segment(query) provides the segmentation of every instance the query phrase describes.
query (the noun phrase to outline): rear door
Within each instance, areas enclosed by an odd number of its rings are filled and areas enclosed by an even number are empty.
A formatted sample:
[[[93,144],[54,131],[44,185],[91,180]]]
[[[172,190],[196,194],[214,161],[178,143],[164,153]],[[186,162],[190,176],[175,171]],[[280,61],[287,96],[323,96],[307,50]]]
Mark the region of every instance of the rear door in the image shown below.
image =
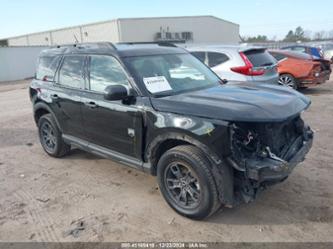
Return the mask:
[[[83,123],[82,121],[81,108],[82,105],[81,100],[82,89],[83,91],[85,83],[85,78],[84,68],[86,61],[86,56],[82,55],[67,55],[63,57],[63,59],[60,68],[58,72],[58,76],[55,83],[51,94],[52,102],[52,108],[55,113],[58,120],[63,131],[63,134],[73,136],[79,138],[84,138]]]
[[[243,52],[252,64],[254,68],[254,70],[258,70],[263,69],[264,73],[261,75],[251,76],[252,80],[256,82],[273,83],[277,83],[278,81],[277,62],[273,56],[269,54],[267,50],[265,49],[251,49]]]

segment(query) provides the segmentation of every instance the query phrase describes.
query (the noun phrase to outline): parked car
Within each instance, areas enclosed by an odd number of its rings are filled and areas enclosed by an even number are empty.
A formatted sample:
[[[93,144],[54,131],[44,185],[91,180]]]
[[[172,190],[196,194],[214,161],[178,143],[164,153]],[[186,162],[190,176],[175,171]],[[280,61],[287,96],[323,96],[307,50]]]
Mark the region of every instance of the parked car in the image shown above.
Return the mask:
[[[111,159],[157,176],[160,191],[169,205],[179,213],[190,218],[201,219],[213,214],[223,205],[231,207],[242,201],[251,202],[264,187],[285,180],[297,164],[302,161],[312,146],[313,134],[311,130],[302,120],[301,114],[310,104],[310,99],[291,89],[275,85],[231,84],[223,84],[218,76],[196,58],[183,49],[167,44],[129,44],[93,43],[58,47],[45,50],[40,54],[36,77],[31,83],[29,92],[33,107],[34,118],[38,128],[41,145],[47,154],[53,157],[63,157],[74,147]]]
[[[270,54],[278,60],[279,83],[290,87],[295,89],[308,87],[323,83],[329,80],[331,72],[330,61],[311,56],[307,54],[284,50],[269,50]]]
[[[273,83],[277,84],[278,79],[277,66],[277,61],[267,52],[265,48],[257,47],[249,47],[237,45],[209,45],[205,46],[186,46],[187,50],[212,69],[221,79],[225,79],[230,82],[240,82]]]
[[[315,57],[320,58],[324,58],[323,55],[323,51],[318,47],[303,45],[290,45],[292,46],[287,46],[280,49],[284,50],[288,50],[292,51],[297,52],[308,54]]]
[[[329,43],[327,44],[323,44],[322,47],[324,59],[332,61],[330,62],[333,63],[333,43]]]

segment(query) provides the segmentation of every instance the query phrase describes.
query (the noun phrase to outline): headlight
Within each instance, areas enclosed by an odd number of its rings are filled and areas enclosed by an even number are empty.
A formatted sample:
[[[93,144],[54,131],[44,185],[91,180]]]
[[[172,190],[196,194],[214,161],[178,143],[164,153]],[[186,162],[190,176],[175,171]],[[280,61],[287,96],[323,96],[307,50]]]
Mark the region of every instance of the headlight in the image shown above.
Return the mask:
[[[176,127],[180,127],[185,129],[189,129],[189,128],[193,127],[193,121],[191,119],[187,118],[179,117],[177,117],[173,119],[174,126]]]

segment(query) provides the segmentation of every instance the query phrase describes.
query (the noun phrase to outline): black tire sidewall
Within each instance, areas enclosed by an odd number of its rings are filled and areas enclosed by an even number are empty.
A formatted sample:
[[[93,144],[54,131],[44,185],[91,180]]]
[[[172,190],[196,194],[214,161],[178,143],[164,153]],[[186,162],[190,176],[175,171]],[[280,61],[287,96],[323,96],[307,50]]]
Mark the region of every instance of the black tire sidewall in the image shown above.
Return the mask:
[[[202,165],[182,151],[172,150],[167,152],[163,155],[159,161],[158,165],[157,172],[158,183],[162,194],[165,199],[170,206],[177,212],[187,217],[195,219],[200,219],[204,218],[209,215],[214,205],[213,201],[213,197],[211,193],[213,193],[212,184],[215,184],[208,179],[212,178],[207,171],[202,168],[204,167],[208,167],[209,163],[206,159],[206,165]],[[165,179],[164,177],[167,166],[176,161],[177,161],[185,165],[191,169],[195,173],[198,178],[199,183],[200,187],[201,199],[198,207],[186,209],[178,205],[175,200],[171,197],[169,192],[166,188]]]
[[[52,156],[57,156],[59,153],[61,149],[61,143],[62,141],[61,134],[58,128],[51,115],[50,114],[46,114],[39,119],[38,124],[38,129],[40,142],[43,148],[46,153]],[[52,126],[54,134],[56,138],[56,145],[53,151],[48,150],[45,146],[46,146],[43,141],[42,135],[41,132],[41,128],[42,126],[45,122],[49,123],[50,126]]]

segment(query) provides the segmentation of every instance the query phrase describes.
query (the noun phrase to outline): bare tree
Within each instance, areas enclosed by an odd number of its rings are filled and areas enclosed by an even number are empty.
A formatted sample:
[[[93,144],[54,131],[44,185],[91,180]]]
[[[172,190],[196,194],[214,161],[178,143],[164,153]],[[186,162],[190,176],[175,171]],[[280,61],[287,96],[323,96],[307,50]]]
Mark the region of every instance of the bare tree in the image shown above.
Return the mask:
[[[310,40],[312,36],[312,31],[310,30],[305,30],[304,33],[304,37]]]
[[[333,39],[333,30],[330,30],[328,33],[328,37],[329,39]]]
[[[313,39],[316,40],[321,40],[325,39],[326,35],[326,32],[322,30],[322,31],[315,32],[314,35]]]

